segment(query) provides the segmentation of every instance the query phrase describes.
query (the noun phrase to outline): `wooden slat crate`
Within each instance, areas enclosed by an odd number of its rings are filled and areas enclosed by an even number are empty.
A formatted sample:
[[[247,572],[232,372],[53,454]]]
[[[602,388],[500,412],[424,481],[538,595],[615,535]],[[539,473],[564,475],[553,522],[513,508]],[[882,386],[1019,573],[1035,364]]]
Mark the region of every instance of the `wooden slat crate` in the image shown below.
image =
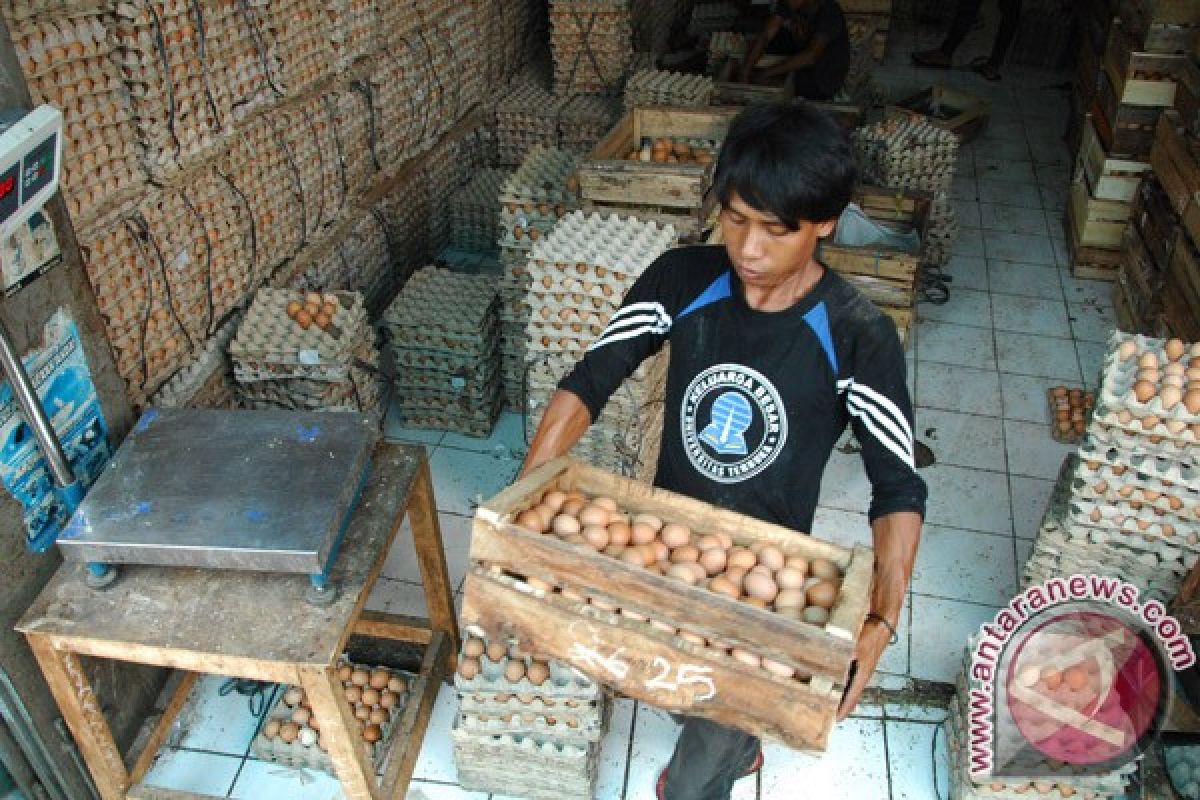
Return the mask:
[[[1169,198],[1154,174],[1150,172],[1140,184],[1133,206],[1133,224],[1138,230],[1151,256],[1153,262],[1161,272],[1165,270],[1170,260],[1179,225],[1178,220],[1171,208]]]
[[[1083,125],[1082,141],[1076,167],[1083,172],[1093,195],[1099,199],[1132,202],[1135,196],[1143,174],[1150,169],[1151,163],[1110,157],[1101,142],[1089,113]]]
[[[491,636],[514,635],[545,655],[566,662],[621,693],[664,709],[695,715],[780,740],[795,748],[815,752],[825,749],[869,602],[873,552],[859,545],[848,550],[787,529],[607,473],[568,459],[559,459],[541,467],[477,509],[462,616],[466,626]],[[772,544],[788,555],[828,559],[840,567],[844,578],[828,623],[821,628],[674,580],[550,536],[533,533],[513,525],[516,513],[530,507],[550,488],[613,497],[625,512],[651,514],[705,533],[729,535],[736,545]],[[728,656],[732,646],[795,668],[796,676],[786,679]],[[661,628],[687,631],[719,646],[699,646]],[[658,625],[602,610],[615,607]],[[552,589],[533,588],[525,578],[549,583]]]
[[[1181,223],[1184,229],[1191,238],[1193,242],[1200,242],[1200,192],[1193,195],[1189,203],[1182,216]]]
[[[1115,96],[1120,104],[1153,107],[1171,107],[1175,100],[1177,78],[1187,63],[1187,57],[1182,55],[1168,55],[1140,51],[1125,27],[1117,20],[1110,28],[1103,60],[1104,70],[1113,87]]]
[[[1195,29],[1200,25],[1200,6],[1191,0],[1122,0],[1118,5],[1117,13],[1129,32],[1130,37],[1142,48],[1149,51],[1165,53],[1187,52]]]
[[[737,81],[735,74],[740,62],[729,60],[723,66],[714,83],[713,103],[717,105],[732,106],[746,106],[760,103],[785,102],[795,96],[794,83],[794,73],[790,72],[782,78],[766,83],[748,83]],[[759,62],[763,66],[769,65]]]
[[[1083,245],[1079,240],[1075,221],[1073,217],[1073,203],[1068,203],[1063,219],[1072,274],[1076,278],[1084,279],[1114,281],[1121,262],[1121,252],[1119,248],[1109,249]]]
[[[1105,149],[1111,156],[1140,160],[1148,157],[1153,144],[1154,132],[1161,109],[1152,107],[1141,107],[1118,102],[1107,74],[1103,69],[1098,76],[1098,92],[1091,111],[1094,127]]]
[[[966,143],[974,139],[986,129],[990,117],[991,107],[988,101],[953,88],[935,85],[888,106],[886,112],[888,116],[909,116],[918,117],[931,125],[953,132],[958,136],[961,143]]]
[[[1132,204],[1111,200],[1097,199],[1091,195],[1087,182],[1081,176],[1072,183],[1069,201],[1075,229],[1075,239],[1081,246],[1109,249],[1118,249],[1121,244],[1121,238],[1132,214]]]
[[[1151,161],[1156,177],[1165,191],[1176,214],[1182,215],[1196,192],[1200,190],[1200,147],[1188,137],[1181,134],[1179,127],[1181,120],[1178,114],[1169,110],[1160,117],[1151,156]]]
[[[1167,270],[1167,284],[1175,289],[1164,293],[1176,295],[1190,311],[1190,317],[1196,324],[1200,324],[1200,254],[1195,243],[1185,231],[1181,230],[1177,236],[1171,260]]]

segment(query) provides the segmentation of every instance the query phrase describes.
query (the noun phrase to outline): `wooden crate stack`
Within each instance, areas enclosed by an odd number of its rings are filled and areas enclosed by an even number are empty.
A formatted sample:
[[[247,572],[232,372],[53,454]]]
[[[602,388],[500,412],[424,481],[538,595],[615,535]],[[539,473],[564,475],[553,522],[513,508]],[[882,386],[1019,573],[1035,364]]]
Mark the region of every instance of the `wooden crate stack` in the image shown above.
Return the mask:
[[[499,243],[502,275],[500,283],[503,373],[506,397],[510,408],[521,411],[525,410],[526,327],[529,321],[526,296],[530,288],[526,262],[534,242],[548,234],[563,216],[578,209],[578,196],[572,189],[572,177],[578,161],[575,155],[564,150],[535,146],[516,171],[505,183],[501,191],[499,219]]]
[[[633,31],[629,0],[550,0],[551,47],[554,63],[554,85],[556,94],[566,97],[582,94],[601,94],[616,95],[620,93],[633,55]]]
[[[466,790],[544,800],[592,800],[598,777],[600,744],[607,731],[612,703],[601,687],[566,663],[530,655],[518,640],[465,638],[455,681],[460,707],[451,734],[459,783]]]
[[[456,431],[470,436],[485,437],[491,433],[502,404],[500,380],[498,300],[494,278],[459,274],[435,267],[427,267],[414,273],[381,320],[391,335],[391,356],[397,372],[398,403],[405,426]]]
[[[1082,278],[1116,280],[1122,260],[1123,239],[1134,211],[1130,179],[1149,169],[1159,118],[1172,107],[1192,120],[1200,107],[1200,71],[1187,53],[1192,37],[1200,27],[1200,7],[1154,0],[1126,0],[1115,7],[1118,17],[1104,22],[1098,11],[1085,14],[1085,32],[1074,78],[1076,115],[1070,143],[1077,146],[1076,168],[1064,219],[1073,275]],[[1104,29],[1104,46],[1096,47],[1099,30]]]
[[[1115,332],[1109,342],[1098,400],[1081,450],[1065,463],[1023,574],[1027,586],[1055,576],[1074,573],[1114,575],[1137,586],[1143,593],[1165,602],[1175,595],[1200,556],[1200,480],[1196,476],[1198,444],[1200,440],[1200,380],[1186,377],[1187,372],[1200,364],[1200,345]]]
[[[534,243],[527,265],[529,288],[525,301],[528,320],[526,331],[527,364],[526,423],[531,437],[558,383],[600,335],[631,285],[647,266],[676,242],[675,229],[636,219],[576,212],[564,216],[548,235]],[[590,462],[624,474],[649,475],[655,470],[661,433],[666,361],[665,352],[648,360],[622,385],[572,452]]]
[[[257,292],[229,347],[241,406],[253,409],[290,409],[310,411],[378,411],[382,391],[377,377],[378,355],[361,296],[352,292],[310,292],[264,289]]]

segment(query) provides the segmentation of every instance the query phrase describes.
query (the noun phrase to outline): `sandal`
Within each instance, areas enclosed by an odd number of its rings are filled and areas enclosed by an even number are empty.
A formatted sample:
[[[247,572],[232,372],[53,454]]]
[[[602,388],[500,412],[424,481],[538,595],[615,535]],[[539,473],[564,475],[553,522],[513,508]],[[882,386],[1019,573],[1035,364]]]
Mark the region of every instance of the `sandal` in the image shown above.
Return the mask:
[[[911,60],[917,67],[948,69],[951,67],[951,60],[944,52],[936,48],[931,50],[911,53]]]
[[[997,66],[992,64],[990,60],[982,57],[971,62],[970,67],[976,72],[989,81],[998,81],[1002,79]]]

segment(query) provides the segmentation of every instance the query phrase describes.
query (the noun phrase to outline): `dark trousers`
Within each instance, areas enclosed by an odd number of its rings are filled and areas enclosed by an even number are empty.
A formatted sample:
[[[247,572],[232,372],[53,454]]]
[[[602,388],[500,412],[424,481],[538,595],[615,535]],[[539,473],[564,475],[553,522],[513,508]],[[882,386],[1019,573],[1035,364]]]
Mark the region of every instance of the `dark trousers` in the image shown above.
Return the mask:
[[[758,738],[734,729],[723,726],[705,719],[675,715],[675,720],[682,722],[682,729],[667,771],[664,800],[730,800],[733,784],[753,765],[760,747]]]
[[[1001,14],[1001,20],[993,43],[993,47],[989,62],[994,67],[1000,66],[1016,34],[1019,22],[1022,0],[996,0]],[[969,32],[977,17],[983,0],[958,0],[955,15],[941,48],[942,52],[951,57]]]

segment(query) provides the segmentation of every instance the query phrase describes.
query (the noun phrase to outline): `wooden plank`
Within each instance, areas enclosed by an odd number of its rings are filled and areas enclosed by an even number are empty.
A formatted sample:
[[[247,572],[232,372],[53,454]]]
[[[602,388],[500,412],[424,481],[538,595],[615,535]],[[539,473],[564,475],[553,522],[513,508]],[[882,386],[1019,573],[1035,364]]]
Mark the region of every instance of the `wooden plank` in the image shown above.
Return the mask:
[[[301,670],[299,684],[304,690],[312,708],[313,716],[322,721],[321,734],[345,797],[349,800],[382,800],[384,796],[375,777],[374,767],[359,733],[358,723],[349,704],[345,702],[343,687],[334,667],[306,667]]]
[[[353,635],[400,641],[428,644],[432,641],[435,632],[429,626],[428,620],[376,611],[364,611],[355,622],[352,631]]]
[[[624,115],[609,132],[596,146],[593,151],[594,157],[602,159],[623,159],[625,155],[635,148],[638,139],[634,131],[634,118],[630,115]]]
[[[1168,270],[1169,276],[1196,318],[1200,320],[1200,256],[1195,245],[1186,234],[1181,231],[1175,245],[1173,254]]]
[[[185,672],[182,677],[154,729],[134,763],[130,771],[130,782],[140,783],[153,764],[158,752],[169,736],[172,726],[185,705],[199,677],[199,672]]]
[[[475,570],[468,574],[463,613],[464,622],[491,633],[510,632],[539,652],[569,664],[620,693],[669,711],[678,711],[781,740],[792,747],[811,752],[825,749],[841,695],[835,689],[821,694],[798,680],[776,678],[765,670],[742,665],[712,648],[698,648],[647,626],[587,612],[588,607],[567,601],[557,594],[540,600]]]
[[[454,652],[458,651],[459,637],[453,598],[454,590],[449,579],[439,519],[433,493],[433,488],[428,459],[422,457],[408,500],[407,508],[413,534],[413,539],[422,577],[422,583],[433,630],[445,633]]]
[[[1092,114],[1097,133],[1110,155],[1138,160],[1148,157],[1153,143],[1154,130],[1158,116],[1161,112],[1161,108],[1146,108],[1119,103],[1106,72],[1102,70],[1099,74],[1099,90],[1093,103]]]
[[[1155,175],[1148,174],[1140,185],[1133,209],[1133,223],[1137,228],[1152,258],[1153,262],[1160,272],[1165,271],[1170,260],[1178,226],[1176,218],[1171,208],[1169,199]]]
[[[991,105],[986,100],[946,86],[936,85],[887,106],[885,113],[889,117],[917,117],[936,127],[955,133],[963,144],[976,138],[986,127],[990,118]]]
[[[129,775],[97,696],[88,678],[78,655],[55,647],[47,636],[27,632],[27,640],[48,685],[86,763],[97,790],[103,800],[119,800],[125,797],[130,784]]]
[[[386,795],[394,800],[401,800],[407,796],[407,789],[420,754],[428,726],[440,687],[451,669],[451,664],[457,650],[451,648],[449,639],[443,632],[435,632],[429,647],[425,651],[416,685],[411,688],[410,700],[399,723],[388,753],[383,761],[386,765],[381,784]]]
[[[660,164],[623,161],[590,161],[580,165],[578,172],[581,198],[594,202],[635,203],[643,205],[679,208],[694,208],[700,205],[707,190],[710,170],[698,165]]]
[[[1076,240],[1085,247],[1116,249],[1120,247],[1122,235],[1132,213],[1132,208],[1130,204],[1106,200],[1097,200],[1089,195],[1086,182],[1082,180],[1073,181],[1070,196],[1070,203],[1076,231]]]
[[[1195,243],[1200,243],[1200,191],[1192,196],[1182,217],[1181,222],[1191,239]]]
[[[1086,118],[1083,127],[1082,140],[1078,162],[1086,174],[1091,193],[1095,198],[1132,202],[1143,174],[1151,168],[1150,162],[1109,157],[1101,142],[1089,113]]]
[[[1172,111],[1167,111],[1159,118],[1151,157],[1151,161],[1156,177],[1169,198],[1175,213],[1182,215],[1196,192],[1200,191],[1200,168],[1195,155],[1180,131],[1181,121],[1179,115]]]
[[[195,671],[282,682],[294,682],[295,664],[324,665],[334,663],[343,650],[350,622],[362,608],[396,529],[424,453],[421,447],[382,443],[376,449],[364,494],[351,520],[331,576],[341,591],[332,606],[317,609],[303,601],[310,579],[304,575],[124,565],[118,582],[102,593],[84,586],[84,565],[64,563],[18,623],[19,631],[44,633],[59,647],[84,654]]]
[[[1118,102],[1124,105],[1165,108],[1174,105],[1176,90],[1176,76],[1183,68],[1186,62],[1186,56],[1151,53],[1132,50],[1129,41],[1118,33],[1123,30],[1119,24],[1114,24],[1105,54],[1103,67],[1107,76],[1111,82]]]

